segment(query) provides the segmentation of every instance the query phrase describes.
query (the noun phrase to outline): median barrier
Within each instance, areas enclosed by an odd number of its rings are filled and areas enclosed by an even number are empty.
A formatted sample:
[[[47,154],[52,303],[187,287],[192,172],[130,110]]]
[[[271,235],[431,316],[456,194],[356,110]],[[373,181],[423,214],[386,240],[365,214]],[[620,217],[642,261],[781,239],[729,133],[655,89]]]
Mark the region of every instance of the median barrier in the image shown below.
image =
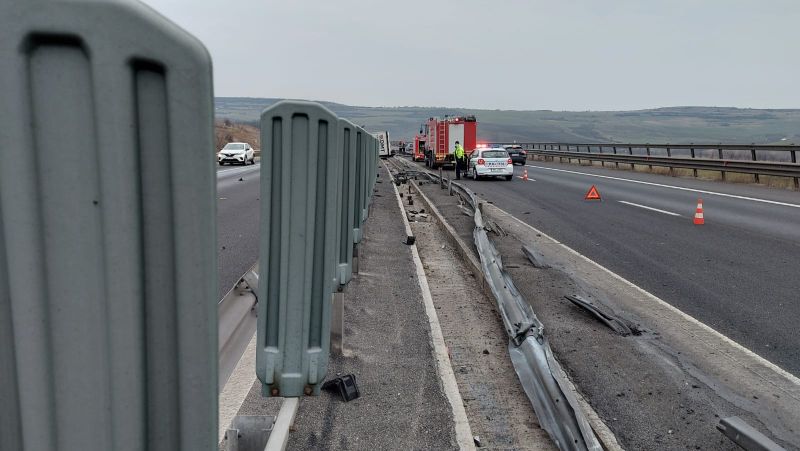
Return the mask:
[[[97,2],[7,0],[0,3],[0,178],[0,402],[0,448],[19,450],[213,449],[217,443],[217,294],[215,173],[213,155],[213,100],[210,56],[200,42],[140,2],[118,0]]]

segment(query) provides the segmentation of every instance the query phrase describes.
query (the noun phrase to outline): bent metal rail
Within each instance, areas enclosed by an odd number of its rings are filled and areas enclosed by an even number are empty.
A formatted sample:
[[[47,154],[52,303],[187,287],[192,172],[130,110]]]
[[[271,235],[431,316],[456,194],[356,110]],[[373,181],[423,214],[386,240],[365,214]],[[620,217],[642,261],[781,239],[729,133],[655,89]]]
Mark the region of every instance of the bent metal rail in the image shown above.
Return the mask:
[[[674,168],[691,169],[696,178],[698,170],[719,171],[724,181],[728,172],[752,174],[756,183],[760,182],[760,175],[787,177],[792,178],[795,189],[800,189],[800,166],[797,162],[797,156],[800,146],[788,145],[699,144],[565,143],[542,143],[513,143],[521,146],[530,154],[570,161],[574,159],[591,161],[612,162],[618,167],[620,163],[634,165],[647,165],[651,170],[653,166],[669,167],[671,173]],[[501,143],[497,145],[507,145],[512,143]]]

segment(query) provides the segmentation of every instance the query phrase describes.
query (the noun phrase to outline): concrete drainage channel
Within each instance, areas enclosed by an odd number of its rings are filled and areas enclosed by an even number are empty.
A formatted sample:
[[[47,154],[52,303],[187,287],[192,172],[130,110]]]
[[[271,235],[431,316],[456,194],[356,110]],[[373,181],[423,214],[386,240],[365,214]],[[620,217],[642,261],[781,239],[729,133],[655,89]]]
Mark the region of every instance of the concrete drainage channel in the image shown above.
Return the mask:
[[[566,450],[586,450],[621,449],[613,435],[586,403],[579,401],[580,397],[555,359],[543,332],[544,328],[528,304],[520,295],[503,266],[502,259],[486,233],[487,224],[474,194],[463,186],[450,182],[448,188],[459,192],[469,205],[474,224],[473,237],[479,258],[478,262],[463,239],[459,237],[430,201],[413,181],[401,176],[396,183],[408,183],[446,231],[486,294],[495,300],[497,309],[508,337],[508,350],[514,368],[525,393],[533,406],[539,422],[559,449]],[[435,180],[436,176],[421,171],[416,173],[429,180]]]

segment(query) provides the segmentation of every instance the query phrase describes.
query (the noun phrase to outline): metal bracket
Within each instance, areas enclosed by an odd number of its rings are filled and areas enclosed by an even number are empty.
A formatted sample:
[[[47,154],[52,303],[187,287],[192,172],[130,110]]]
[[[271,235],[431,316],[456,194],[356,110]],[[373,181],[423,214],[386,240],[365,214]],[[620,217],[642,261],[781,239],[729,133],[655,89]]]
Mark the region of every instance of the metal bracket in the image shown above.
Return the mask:
[[[275,423],[275,417],[271,416],[245,416],[242,415],[234,417],[230,427],[226,432],[223,442],[225,451],[264,451]]]

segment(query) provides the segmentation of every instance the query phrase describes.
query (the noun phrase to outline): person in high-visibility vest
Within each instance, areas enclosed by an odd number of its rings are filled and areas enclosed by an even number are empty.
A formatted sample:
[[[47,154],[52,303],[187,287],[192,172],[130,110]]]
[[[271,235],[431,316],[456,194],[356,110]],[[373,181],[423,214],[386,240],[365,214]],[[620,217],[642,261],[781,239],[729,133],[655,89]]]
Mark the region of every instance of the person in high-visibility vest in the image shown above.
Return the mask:
[[[459,141],[456,141],[455,144],[454,159],[455,157],[455,167],[456,179],[460,181],[460,174],[462,170],[465,170],[464,165],[465,167],[465,153],[464,148],[460,145]]]

